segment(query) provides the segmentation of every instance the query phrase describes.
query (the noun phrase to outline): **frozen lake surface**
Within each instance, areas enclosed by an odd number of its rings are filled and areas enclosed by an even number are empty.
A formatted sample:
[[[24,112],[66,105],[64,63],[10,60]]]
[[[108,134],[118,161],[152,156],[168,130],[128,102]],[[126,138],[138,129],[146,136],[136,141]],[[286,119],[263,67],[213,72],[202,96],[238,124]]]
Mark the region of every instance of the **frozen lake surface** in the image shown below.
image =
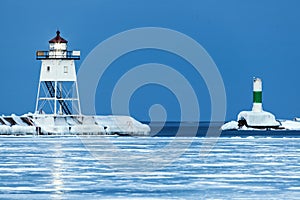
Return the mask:
[[[103,137],[99,140],[92,138],[81,139],[74,137],[1,137],[0,142],[0,199],[148,199],[275,199],[299,199],[300,193],[300,137],[288,138],[256,137],[221,137],[207,156],[201,156],[200,149],[204,146],[205,138],[201,137],[195,138],[181,138],[180,142],[192,143],[186,147],[171,143],[176,139],[171,137]],[[163,166],[159,165],[169,158],[171,153],[182,147],[184,154]],[[167,154],[161,153],[162,160],[153,161],[158,165],[148,162],[152,167],[147,166],[150,153],[155,157],[158,150]],[[116,147],[122,150],[126,154],[109,153],[114,151]],[[128,167],[123,160],[128,160]],[[113,145],[106,145],[107,141]],[[136,157],[132,158],[133,151]]]

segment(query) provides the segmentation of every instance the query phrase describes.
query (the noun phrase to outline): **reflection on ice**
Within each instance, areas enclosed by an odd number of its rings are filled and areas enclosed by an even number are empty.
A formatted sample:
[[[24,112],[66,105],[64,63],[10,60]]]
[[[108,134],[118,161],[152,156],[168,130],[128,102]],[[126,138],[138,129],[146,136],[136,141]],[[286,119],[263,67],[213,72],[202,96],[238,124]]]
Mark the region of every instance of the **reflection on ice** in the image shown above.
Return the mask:
[[[64,166],[63,157],[62,146],[63,145],[59,142],[54,145],[54,149],[53,156],[54,157],[53,162],[53,166],[51,167],[52,173],[52,187],[54,187],[54,194],[50,196],[54,199],[62,199],[61,194],[63,194],[63,187],[64,183],[62,179],[62,170]]]

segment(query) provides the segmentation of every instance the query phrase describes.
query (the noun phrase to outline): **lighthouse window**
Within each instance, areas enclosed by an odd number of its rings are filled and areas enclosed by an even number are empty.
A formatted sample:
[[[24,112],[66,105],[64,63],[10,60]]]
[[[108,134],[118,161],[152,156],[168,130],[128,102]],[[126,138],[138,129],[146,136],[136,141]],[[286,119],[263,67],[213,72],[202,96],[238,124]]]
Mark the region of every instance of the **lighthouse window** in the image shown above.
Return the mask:
[[[47,72],[51,71],[50,70],[50,66],[47,66]]]
[[[64,73],[68,73],[68,66],[64,66]]]

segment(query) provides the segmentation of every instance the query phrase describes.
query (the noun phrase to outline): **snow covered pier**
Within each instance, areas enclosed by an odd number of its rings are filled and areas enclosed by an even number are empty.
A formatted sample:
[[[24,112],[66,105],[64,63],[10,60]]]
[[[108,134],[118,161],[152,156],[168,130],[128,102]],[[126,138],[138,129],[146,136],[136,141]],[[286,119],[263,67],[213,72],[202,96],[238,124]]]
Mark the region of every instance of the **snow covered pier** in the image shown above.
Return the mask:
[[[0,135],[66,135],[108,135],[131,136],[149,136],[150,129],[148,125],[143,124],[128,116],[48,116],[42,115],[26,114],[28,115],[18,116],[14,115],[8,116],[0,116]]]

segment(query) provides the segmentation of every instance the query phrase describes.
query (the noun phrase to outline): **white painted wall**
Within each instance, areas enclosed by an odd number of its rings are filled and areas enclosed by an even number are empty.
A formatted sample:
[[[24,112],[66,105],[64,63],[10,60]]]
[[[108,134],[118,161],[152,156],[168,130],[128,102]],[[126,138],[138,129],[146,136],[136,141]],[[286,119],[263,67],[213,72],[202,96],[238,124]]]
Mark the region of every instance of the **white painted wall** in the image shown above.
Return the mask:
[[[40,81],[76,81],[76,72],[74,60],[42,60],[42,65],[40,75]]]

